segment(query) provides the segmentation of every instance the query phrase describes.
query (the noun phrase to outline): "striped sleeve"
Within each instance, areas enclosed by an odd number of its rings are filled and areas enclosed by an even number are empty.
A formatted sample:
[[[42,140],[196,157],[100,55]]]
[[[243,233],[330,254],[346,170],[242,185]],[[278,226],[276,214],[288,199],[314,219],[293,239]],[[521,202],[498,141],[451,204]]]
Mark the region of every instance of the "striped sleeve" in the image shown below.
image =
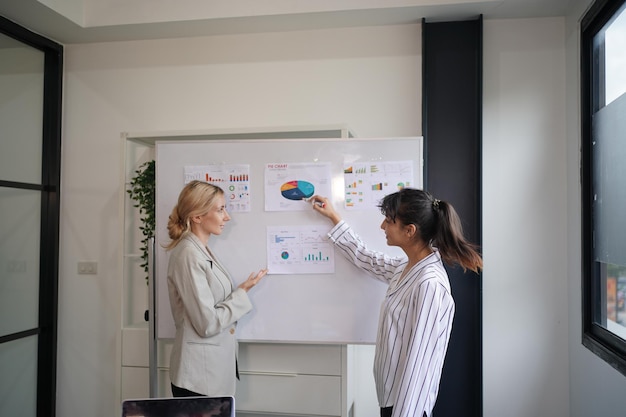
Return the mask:
[[[359,237],[346,222],[342,220],[332,228],[328,235],[331,241],[333,241],[337,249],[356,266],[369,274],[382,281],[387,282],[392,278],[400,266],[406,265],[407,260],[403,258],[395,258],[387,256],[380,252],[369,250]]]

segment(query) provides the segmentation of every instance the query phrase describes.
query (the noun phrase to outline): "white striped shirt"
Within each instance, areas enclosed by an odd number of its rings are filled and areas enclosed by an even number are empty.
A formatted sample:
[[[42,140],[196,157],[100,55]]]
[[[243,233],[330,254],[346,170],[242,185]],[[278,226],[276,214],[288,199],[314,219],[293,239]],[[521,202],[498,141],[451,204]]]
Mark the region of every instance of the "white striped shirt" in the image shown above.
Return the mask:
[[[341,221],[327,234],[339,250],[358,267],[389,285],[380,310],[374,365],[374,374],[379,406],[384,407],[393,406],[393,417],[420,417],[425,413],[430,416],[437,396],[442,369],[451,331],[455,307],[451,293],[449,281],[438,251],[434,252],[413,266],[400,281],[401,276],[408,262],[407,258],[393,258],[368,249],[347,223]]]

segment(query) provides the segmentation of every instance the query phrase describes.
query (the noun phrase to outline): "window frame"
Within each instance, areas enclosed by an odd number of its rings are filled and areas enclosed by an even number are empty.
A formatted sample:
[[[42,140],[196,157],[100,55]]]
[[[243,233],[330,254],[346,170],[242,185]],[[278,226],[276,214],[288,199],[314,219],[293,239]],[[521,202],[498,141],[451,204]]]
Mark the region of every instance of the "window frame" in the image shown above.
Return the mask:
[[[594,181],[592,138],[592,118],[600,100],[604,102],[604,81],[594,69],[595,62],[602,64],[604,49],[594,50],[594,39],[603,29],[608,22],[615,18],[626,2],[626,0],[595,0],[581,21],[581,48],[580,52],[581,68],[581,191],[582,225],[582,344],[621,373],[626,376],[626,341],[595,322],[594,318],[603,306],[602,299],[596,292],[598,281],[602,276],[602,266],[594,262],[594,223],[593,219]]]

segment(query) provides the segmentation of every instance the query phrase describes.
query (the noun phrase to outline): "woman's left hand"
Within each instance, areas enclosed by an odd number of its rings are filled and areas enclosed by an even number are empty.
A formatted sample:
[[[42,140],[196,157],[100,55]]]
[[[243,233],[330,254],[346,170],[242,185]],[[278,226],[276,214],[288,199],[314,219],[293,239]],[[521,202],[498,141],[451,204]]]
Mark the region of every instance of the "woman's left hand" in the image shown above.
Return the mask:
[[[267,268],[261,270],[256,273],[251,273],[247,280],[240,284],[239,287],[243,289],[247,292],[253,287],[267,274],[268,270]]]

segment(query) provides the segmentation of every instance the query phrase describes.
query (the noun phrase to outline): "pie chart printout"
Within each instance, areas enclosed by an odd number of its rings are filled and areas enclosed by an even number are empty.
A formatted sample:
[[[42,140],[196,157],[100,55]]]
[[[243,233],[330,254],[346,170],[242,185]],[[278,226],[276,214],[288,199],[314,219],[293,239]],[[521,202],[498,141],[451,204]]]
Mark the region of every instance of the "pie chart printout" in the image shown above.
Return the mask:
[[[306,198],[310,198],[314,194],[315,188],[313,184],[309,182],[300,180],[295,180],[284,183],[281,187],[281,193],[284,198],[291,200],[301,200]]]

